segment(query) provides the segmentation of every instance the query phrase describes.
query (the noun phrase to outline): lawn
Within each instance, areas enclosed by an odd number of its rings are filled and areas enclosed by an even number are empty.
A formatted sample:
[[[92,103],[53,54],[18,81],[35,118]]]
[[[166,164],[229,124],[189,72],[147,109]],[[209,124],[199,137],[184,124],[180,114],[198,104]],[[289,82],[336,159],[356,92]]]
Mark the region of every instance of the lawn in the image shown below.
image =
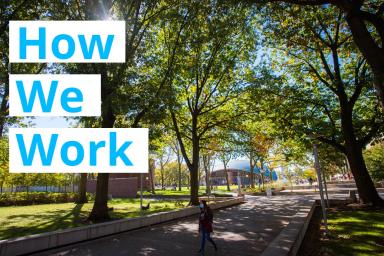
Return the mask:
[[[330,234],[330,238],[323,241],[322,246],[330,249],[331,253],[334,255],[348,255],[352,256],[354,255],[359,256],[368,255],[372,256],[377,255],[384,255],[384,210],[377,210],[371,209],[369,210],[352,210],[330,211],[328,215],[328,222]]]
[[[186,187],[182,187],[180,192],[178,189],[178,186],[175,191],[169,188],[163,189],[165,190],[159,189],[155,189],[155,194],[158,196],[189,196],[190,194],[190,190]],[[203,195],[205,192],[205,188],[201,187],[200,186],[199,195]],[[144,191],[143,194],[144,195],[150,195],[152,194],[148,191]],[[138,190],[137,195],[140,195],[140,191],[139,192]]]
[[[214,186],[213,192],[220,192],[218,193],[222,192],[224,193],[233,192],[233,191],[237,192],[238,189],[238,185],[231,185],[230,187],[230,191],[227,191],[227,187],[226,185],[223,185],[219,186]]]
[[[189,196],[190,194],[190,190],[186,187],[182,187],[180,192],[177,186],[176,190],[173,190],[168,188],[164,190],[158,189],[155,190],[155,194],[158,196]],[[228,192],[226,186],[215,186],[211,193],[215,193],[222,194]],[[205,186],[200,186],[199,191],[199,196],[205,195],[206,189],[205,191]],[[148,196],[152,194],[148,191],[144,191],[143,194]],[[231,190],[236,190],[237,188],[236,184],[235,186],[230,186]],[[140,192],[136,193],[139,197],[140,193]]]
[[[16,206],[0,207],[0,240],[9,238],[41,233],[46,232],[90,224],[86,219],[92,208],[93,203],[89,203],[81,205],[77,205],[73,203],[62,203],[60,204],[48,204],[25,206]],[[113,211],[111,211],[111,217],[116,219],[121,218],[130,218],[140,216],[140,203],[139,199],[114,199],[109,202],[109,207],[113,207]],[[144,205],[150,202],[150,209],[142,212],[144,215],[186,207],[189,201],[152,200],[144,200]]]

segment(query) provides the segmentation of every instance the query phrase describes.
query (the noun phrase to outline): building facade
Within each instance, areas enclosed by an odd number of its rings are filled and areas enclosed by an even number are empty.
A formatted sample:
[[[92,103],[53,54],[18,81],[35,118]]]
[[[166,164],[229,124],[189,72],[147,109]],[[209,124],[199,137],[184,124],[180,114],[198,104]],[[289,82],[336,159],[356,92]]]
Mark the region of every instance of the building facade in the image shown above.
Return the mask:
[[[215,186],[222,185],[226,185],[226,171],[228,175],[228,180],[230,185],[237,185],[239,179],[242,185],[247,186],[251,184],[251,174],[249,160],[231,160],[225,169],[223,166],[219,166],[212,171],[210,178],[211,185]],[[261,171],[259,167],[255,166],[253,171],[254,175],[254,180],[255,184],[261,183],[262,176],[264,176],[264,181],[268,183],[271,173],[273,181],[277,181],[278,177],[275,171],[271,170],[266,166]]]

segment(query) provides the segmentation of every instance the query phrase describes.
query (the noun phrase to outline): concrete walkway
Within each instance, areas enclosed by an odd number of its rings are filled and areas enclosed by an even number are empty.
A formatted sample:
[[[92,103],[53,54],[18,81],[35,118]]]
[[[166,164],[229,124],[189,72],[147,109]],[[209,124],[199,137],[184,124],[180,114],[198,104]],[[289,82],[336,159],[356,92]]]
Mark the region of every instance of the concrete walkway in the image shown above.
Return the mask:
[[[270,198],[264,197],[247,197],[247,202],[241,205],[231,207],[214,212],[214,233],[213,237],[217,243],[219,248],[218,252],[214,251],[210,243],[206,244],[206,255],[259,255],[289,222],[292,217],[303,207],[311,208],[311,203],[309,198],[302,196],[275,196]],[[77,255],[81,256],[90,255],[171,255],[186,256],[191,255],[198,255],[199,244],[200,244],[198,231],[197,216],[162,224],[134,231],[123,233],[54,250],[36,254],[33,255],[53,255],[60,256]]]

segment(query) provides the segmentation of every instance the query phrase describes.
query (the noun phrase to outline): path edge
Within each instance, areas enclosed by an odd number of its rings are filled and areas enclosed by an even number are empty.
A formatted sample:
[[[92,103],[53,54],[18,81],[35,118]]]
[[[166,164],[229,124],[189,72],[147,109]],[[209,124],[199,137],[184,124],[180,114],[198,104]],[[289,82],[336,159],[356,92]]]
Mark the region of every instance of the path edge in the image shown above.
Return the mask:
[[[299,212],[294,215],[291,220],[288,224],[279,234],[265,249],[260,256],[295,256],[299,250],[306,233],[309,224],[316,207],[316,203],[315,200],[310,200],[311,204],[310,207],[306,207],[299,210]]]
[[[75,243],[82,242],[129,231],[178,219],[190,216],[198,213],[199,211],[198,207],[187,207],[189,208],[175,210],[166,212],[155,213],[147,216],[127,219],[123,219],[96,224],[56,231],[3,240],[0,241],[0,256],[6,256],[23,255],[70,245]],[[212,209],[216,209],[228,207],[243,203],[246,199],[243,197],[237,197],[237,198],[221,201],[214,202],[209,204]]]

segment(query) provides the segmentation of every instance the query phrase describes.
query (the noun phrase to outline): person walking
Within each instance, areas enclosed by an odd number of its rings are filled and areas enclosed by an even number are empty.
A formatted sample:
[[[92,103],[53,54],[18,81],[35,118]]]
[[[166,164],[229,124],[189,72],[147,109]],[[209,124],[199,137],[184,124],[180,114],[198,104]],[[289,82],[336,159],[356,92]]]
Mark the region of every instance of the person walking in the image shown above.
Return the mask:
[[[213,226],[212,228],[213,220],[213,213],[212,211],[205,200],[202,200],[199,206],[200,207],[199,224],[199,233],[201,233],[201,243],[199,253],[204,256],[205,242],[207,240],[212,243],[216,252],[218,249],[216,244],[212,238],[211,239],[211,234],[213,231]]]

